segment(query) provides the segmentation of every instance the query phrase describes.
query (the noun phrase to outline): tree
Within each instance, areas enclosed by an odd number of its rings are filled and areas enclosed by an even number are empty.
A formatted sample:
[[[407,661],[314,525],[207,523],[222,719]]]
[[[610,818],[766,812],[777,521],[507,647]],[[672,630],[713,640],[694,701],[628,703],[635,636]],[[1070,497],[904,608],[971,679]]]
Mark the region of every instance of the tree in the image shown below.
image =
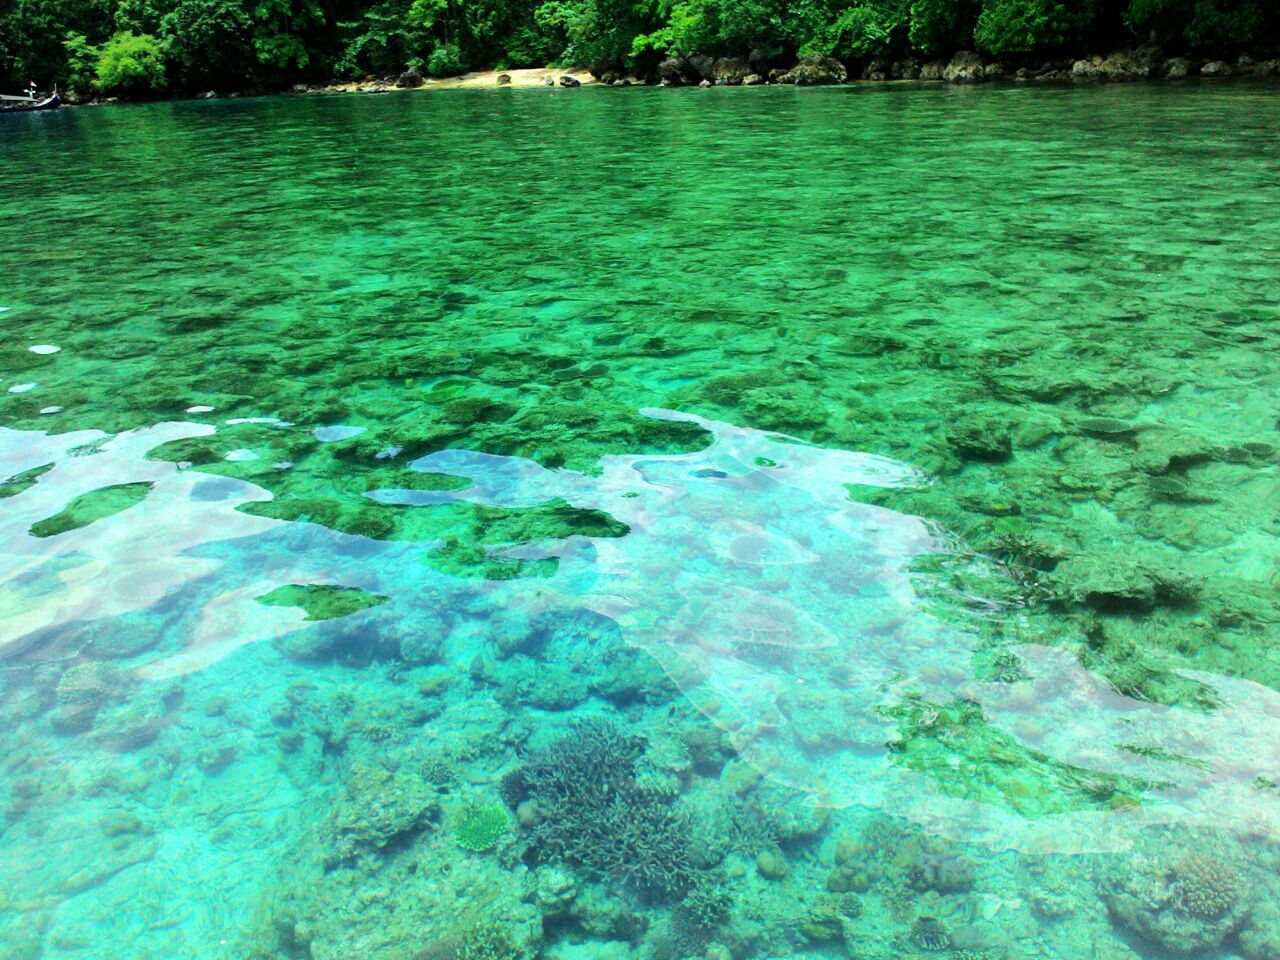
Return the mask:
[[[241,83],[248,77],[254,58],[252,39],[252,20],[238,0],[182,0],[176,7],[162,17],[159,28],[176,82],[183,88],[213,85],[219,82]]]
[[[972,42],[974,29],[980,10],[979,0],[913,0],[910,9],[909,43],[911,48],[924,54],[945,53],[969,46]]]
[[[161,43],[153,36],[126,31],[115,34],[101,47],[97,64],[95,82],[98,89],[104,92],[130,94],[148,93],[164,87],[166,75],[165,62]]]
[[[1247,45],[1254,40],[1270,36],[1273,42],[1280,25],[1280,6],[1272,0],[1131,0],[1125,19],[1138,35],[1152,34],[1158,41],[1202,49],[1231,48]]]
[[[1023,53],[1060,48],[1084,30],[1094,17],[1093,0],[985,0],[974,31],[974,42],[979,49],[995,55]]]

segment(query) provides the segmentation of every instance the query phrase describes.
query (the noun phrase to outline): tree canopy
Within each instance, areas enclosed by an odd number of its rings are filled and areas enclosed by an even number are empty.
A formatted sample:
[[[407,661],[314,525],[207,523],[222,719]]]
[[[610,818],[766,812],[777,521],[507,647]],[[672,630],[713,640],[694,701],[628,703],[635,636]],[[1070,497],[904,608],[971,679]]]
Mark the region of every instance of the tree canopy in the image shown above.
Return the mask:
[[[1251,48],[1273,49],[1280,38],[1280,4],[1273,0],[719,0],[0,0],[0,78],[7,86],[59,82],[86,92],[138,95],[212,88],[271,87],[293,82],[397,73],[413,65],[432,75],[451,75],[468,69],[543,66],[553,63],[644,69],[672,51],[777,60],[815,53],[851,61],[877,57],[940,56],[965,48],[1003,57],[1099,52],[1111,47],[1154,42],[1185,52],[1227,53]]]

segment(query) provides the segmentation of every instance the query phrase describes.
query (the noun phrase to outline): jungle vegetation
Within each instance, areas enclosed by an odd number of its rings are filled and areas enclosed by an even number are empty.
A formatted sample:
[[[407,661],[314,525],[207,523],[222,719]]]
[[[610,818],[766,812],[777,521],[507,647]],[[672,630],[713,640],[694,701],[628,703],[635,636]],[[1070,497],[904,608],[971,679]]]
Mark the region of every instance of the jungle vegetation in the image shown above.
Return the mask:
[[[1280,40],[1280,4],[1273,0],[0,0],[0,81],[7,90],[34,80],[44,88],[54,82],[85,92],[141,96],[207,89],[275,88],[291,83],[396,74],[413,65],[429,75],[444,76],[472,69],[568,64],[645,71],[672,51],[783,61],[810,54],[849,60],[903,56],[944,57],[961,48],[1011,58],[1090,53],[1154,42],[1170,51],[1215,54],[1273,51]]]

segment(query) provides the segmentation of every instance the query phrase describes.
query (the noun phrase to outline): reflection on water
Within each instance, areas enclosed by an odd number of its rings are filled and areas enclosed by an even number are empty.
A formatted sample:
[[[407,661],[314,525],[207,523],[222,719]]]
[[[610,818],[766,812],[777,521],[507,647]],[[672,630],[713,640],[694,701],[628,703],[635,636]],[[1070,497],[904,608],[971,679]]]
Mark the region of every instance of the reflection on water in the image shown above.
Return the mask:
[[[0,430],[0,475],[23,478],[0,504],[0,589],[8,810],[0,848],[12,921],[29,931],[53,928],[48,955],[120,956],[126,942],[168,950],[192,936],[206,939],[190,956],[212,955],[252,934],[245,921],[288,858],[323,822],[332,771],[321,758],[352,735],[323,730],[314,783],[279,757],[301,748],[285,730],[313,687],[336,683],[354,693],[369,740],[445,744],[472,736],[473,710],[495,691],[510,719],[540,726],[559,710],[645,702],[652,680],[618,696],[578,686],[610,643],[642,651],[724,737],[734,758],[720,778],[735,790],[780,789],[789,816],[856,829],[879,812],[914,823],[933,839],[1033,855],[1129,851],[1154,823],[1213,828],[1249,843],[1276,838],[1274,786],[1280,779],[1280,698],[1265,687],[1204,672],[1185,675],[1212,692],[1218,707],[1200,712],[1131,700],[1083,668],[1072,651],[1032,643],[1031,617],[1000,567],[917,518],[859,501],[859,491],[928,483],[912,466],[665,410],[645,415],[695,425],[706,433],[707,447],[690,454],[606,456],[593,473],[547,469],[525,459],[448,449],[413,461],[413,472],[462,478],[456,489],[375,489],[370,499],[429,511],[459,501],[515,509],[555,502],[606,514],[626,527],[622,535],[508,542],[491,553],[534,574],[501,580],[453,576],[424,561],[441,544],[403,544],[338,533],[320,525],[256,518],[240,509],[271,496],[250,483],[148,458],[159,444],[215,432],[197,423],[167,423],[114,436]],[[401,674],[443,691],[442,671],[477,685],[448,706],[377,719],[378,708],[402,700]],[[146,495],[100,508],[94,492],[132,485]],[[511,749],[494,744],[486,775],[511,761]],[[124,897],[138,916],[105,923]],[[196,891],[213,885],[226,901],[210,905]],[[31,533],[52,517],[65,518],[41,537]],[[640,669],[614,659],[604,674]],[[1129,895],[1103,884],[1102,899]],[[174,892],[191,901],[171,914]],[[534,674],[510,673],[523,660]]]

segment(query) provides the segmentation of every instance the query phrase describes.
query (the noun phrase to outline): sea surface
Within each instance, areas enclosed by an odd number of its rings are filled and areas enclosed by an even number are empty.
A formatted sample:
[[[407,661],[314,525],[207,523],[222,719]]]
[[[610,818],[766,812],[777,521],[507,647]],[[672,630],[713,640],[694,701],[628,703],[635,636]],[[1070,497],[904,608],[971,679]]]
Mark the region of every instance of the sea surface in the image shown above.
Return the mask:
[[[0,960],[1176,960],[1280,960],[1280,85],[1201,83],[1143,86],[508,90],[161,103],[3,117],[0,128]]]

